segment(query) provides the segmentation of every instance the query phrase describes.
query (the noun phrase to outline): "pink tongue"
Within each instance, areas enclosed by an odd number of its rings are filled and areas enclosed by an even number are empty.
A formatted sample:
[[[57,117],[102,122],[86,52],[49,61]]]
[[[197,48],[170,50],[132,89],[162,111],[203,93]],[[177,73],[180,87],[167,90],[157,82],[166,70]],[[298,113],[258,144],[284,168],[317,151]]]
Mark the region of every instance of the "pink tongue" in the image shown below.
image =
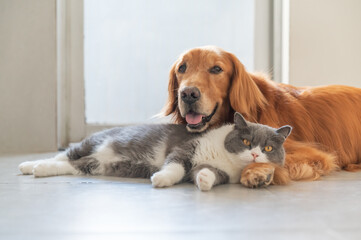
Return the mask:
[[[194,124],[198,124],[202,121],[202,117],[205,115],[190,113],[189,112],[186,116],[186,122],[189,124],[196,125]]]

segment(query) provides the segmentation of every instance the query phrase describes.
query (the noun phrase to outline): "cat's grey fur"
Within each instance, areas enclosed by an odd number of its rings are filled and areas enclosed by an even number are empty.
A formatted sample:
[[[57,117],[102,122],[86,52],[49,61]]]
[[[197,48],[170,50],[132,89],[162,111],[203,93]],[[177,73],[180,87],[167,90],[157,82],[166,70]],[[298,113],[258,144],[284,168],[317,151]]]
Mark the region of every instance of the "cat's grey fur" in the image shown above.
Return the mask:
[[[287,126],[276,129],[263,125],[248,122],[237,112],[235,118],[235,124],[227,125],[202,133],[189,133],[184,125],[167,124],[145,125],[115,128],[97,133],[68,149],[65,154],[61,154],[52,159],[35,162],[26,162],[20,165],[20,170],[25,174],[34,173],[35,177],[68,174],[78,174],[101,175],[140,178],[151,178],[154,187],[165,187],[184,181],[194,181],[201,190],[210,190],[214,185],[239,182],[241,171],[244,167],[253,161],[257,162],[257,158],[252,159],[248,157],[255,147],[262,149],[269,145],[273,147],[272,152],[257,152],[265,159],[261,161],[267,161],[282,165],[285,158],[282,144],[291,131],[291,127]],[[247,146],[241,141],[248,139],[251,145]]]
[[[97,160],[89,156],[96,152],[97,148],[107,140],[109,144],[109,147],[113,150],[115,154],[119,154],[122,160],[107,164],[104,175],[139,178],[148,178],[154,173],[159,170],[159,166],[152,165],[149,160],[154,158],[156,147],[163,143],[167,146],[164,149],[164,156],[168,156],[175,148],[190,140],[201,136],[201,134],[194,134],[187,131],[183,125],[171,124],[154,124],[150,125],[139,125],[109,129],[95,134],[75,145],[70,147],[67,151],[67,155],[71,164],[85,174],[93,174],[98,166],[96,163]],[[194,150],[189,146],[188,151],[191,155]]]

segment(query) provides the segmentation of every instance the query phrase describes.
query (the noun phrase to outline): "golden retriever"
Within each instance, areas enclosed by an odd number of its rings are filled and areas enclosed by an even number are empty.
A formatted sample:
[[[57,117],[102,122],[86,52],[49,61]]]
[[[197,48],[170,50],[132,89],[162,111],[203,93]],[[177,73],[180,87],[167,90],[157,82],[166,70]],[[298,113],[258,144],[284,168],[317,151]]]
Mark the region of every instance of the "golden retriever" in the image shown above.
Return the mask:
[[[338,85],[320,87],[300,88],[271,81],[265,75],[249,73],[239,60],[232,54],[216,47],[207,46],[190,50],[181,55],[171,69],[168,89],[169,93],[168,98],[163,114],[168,115],[173,114],[176,123],[186,124],[189,131],[199,132],[232,121],[234,112],[240,112],[250,121],[277,127],[287,124],[293,126],[293,132],[285,144],[286,154],[286,162],[284,167],[280,168],[268,163],[252,163],[242,172],[241,183],[248,187],[255,187],[266,182],[267,177],[271,176],[272,184],[285,184],[292,180],[313,180],[340,168],[352,171],[361,168],[361,89]]]

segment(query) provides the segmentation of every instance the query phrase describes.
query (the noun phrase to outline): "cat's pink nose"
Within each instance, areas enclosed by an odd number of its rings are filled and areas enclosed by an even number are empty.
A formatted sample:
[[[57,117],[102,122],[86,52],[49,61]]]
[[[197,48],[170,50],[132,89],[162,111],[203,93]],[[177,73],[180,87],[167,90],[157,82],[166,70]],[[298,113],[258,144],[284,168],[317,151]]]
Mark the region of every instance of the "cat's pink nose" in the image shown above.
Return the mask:
[[[253,155],[254,161],[259,155],[255,153],[251,153],[252,157]]]

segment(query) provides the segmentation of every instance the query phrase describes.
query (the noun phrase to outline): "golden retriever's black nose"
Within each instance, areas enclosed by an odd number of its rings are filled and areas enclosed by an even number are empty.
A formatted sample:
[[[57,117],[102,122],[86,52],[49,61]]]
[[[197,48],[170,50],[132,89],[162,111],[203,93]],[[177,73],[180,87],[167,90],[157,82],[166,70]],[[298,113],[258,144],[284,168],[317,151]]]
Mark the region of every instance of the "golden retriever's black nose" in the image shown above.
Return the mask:
[[[188,104],[191,104],[199,100],[200,96],[200,92],[198,88],[194,87],[184,87],[181,91],[181,97],[182,101]]]

